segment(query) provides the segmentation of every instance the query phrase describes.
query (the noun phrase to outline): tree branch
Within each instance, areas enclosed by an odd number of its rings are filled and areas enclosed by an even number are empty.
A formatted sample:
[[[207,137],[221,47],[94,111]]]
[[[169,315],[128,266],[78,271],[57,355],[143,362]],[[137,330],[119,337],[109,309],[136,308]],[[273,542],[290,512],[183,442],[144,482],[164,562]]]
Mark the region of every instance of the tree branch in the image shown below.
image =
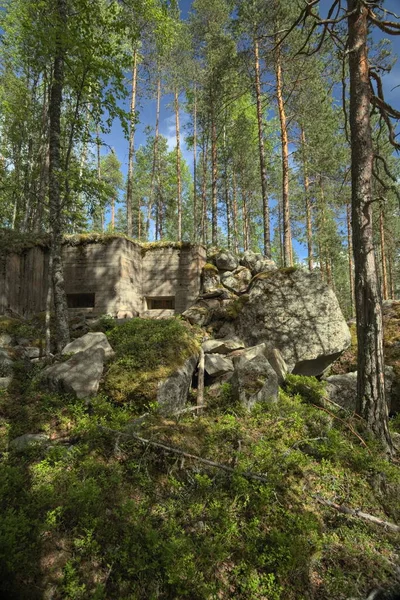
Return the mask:
[[[367,513],[344,506],[323,498],[317,495],[314,495],[313,498],[319,503],[334,509],[341,513],[355,517],[357,517],[381,526],[392,531],[397,533],[400,532],[400,527],[396,524],[386,521]]]

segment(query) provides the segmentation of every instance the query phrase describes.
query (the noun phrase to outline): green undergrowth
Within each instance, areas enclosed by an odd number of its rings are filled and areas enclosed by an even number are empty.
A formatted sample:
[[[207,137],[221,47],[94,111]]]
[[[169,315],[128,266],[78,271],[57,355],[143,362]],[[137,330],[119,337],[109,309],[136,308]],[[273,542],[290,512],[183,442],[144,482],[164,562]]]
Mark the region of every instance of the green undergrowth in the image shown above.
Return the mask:
[[[362,598],[371,586],[391,580],[398,561],[398,537],[381,527],[337,512],[317,502],[319,497],[369,513],[388,521],[400,522],[400,476],[398,466],[387,461],[365,431],[362,422],[334,408],[323,409],[323,386],[313,378],[290,376],[275,405],[258,406],[249,414],[234,402],[229,383],[206,395],[207,406],[198,417],[191,413],[167,420],[153,411],[140,422],[133,402],[115,402],[134,393],[127,378],[118,393],[111,383],[117,372],[130,373],[132,382],[142,373],[179,363],[194,346],[195,333],[178,320],[144,321],[137,319],[116,327],[107,319],[101,324],[117,354],[107,374],[103,391],[88,404],[67,395],[50,394],[40,386],[40,367],[17,366],[11,390],[0,393],[0,596],[12,600],[88,600],[213,600],[344,600],[350,597]],[[27,432],[49,434],[50,444],[18,454],[8,448],[8,441]],[[132,439],[130,432],[232,468],[231,473]],[[248,472],[264,477],[263,482],[248,477]],[[400,431],[400,420],[393,425]]]
[[[115,325],[105,331],[111,345],[116,353],[116,358],[109,367],[104,378],[104,390],[113,401],[121,403],[129,402],[138,407],[144,408],[154,402],[159,382],[167,377],[184,364],[185,360],[194,354],[198,353],[200,347],[198,331],[183,320],[176,318],[158,320],[148,319],[133,319],[121,325]]]

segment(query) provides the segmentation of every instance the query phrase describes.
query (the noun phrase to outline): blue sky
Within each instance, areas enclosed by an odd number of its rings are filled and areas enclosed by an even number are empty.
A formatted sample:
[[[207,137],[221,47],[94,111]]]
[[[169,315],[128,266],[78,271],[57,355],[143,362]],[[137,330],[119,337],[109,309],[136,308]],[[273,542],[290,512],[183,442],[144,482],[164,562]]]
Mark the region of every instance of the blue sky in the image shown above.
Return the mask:
[[[135,144],[136,148],[145,143],[144,128],[149,125],[154,127],[156,110],[155,100],[147,99],[143,93],[138,105],[139,121],[135,136]],[[125,177],[127,172],[128,154],[128,143],[117,120],[113,125],[110,133],[103,137],[104,143],[113,148],[122,164],[122,170]],[[171,151],[175,146],[175,120],[171,105],[172,96],[167,95],[162,97],[160,121],[160,133],[166,137]],[[400,60],[398,60],[391,72],[384,77],[385,97],[395,108],[400,109]],[[384,6],[388,11],[400,13],[400,0],[384,0]],[[180,0],[181,15],[186,18],[192,4],[192,0]],[[391,36],[393,54],[400,56],[400,36]],[[183,155],[191,168],[193,158],[183,142],[182,147]],[[184,126],[188,119],[187,115],[182,110],[181,115],[181,124],[184,137],[185,133]],[[327,10],[331,4],[331,0],[321,0],[321,11]],[[374,32],[374,39],[379,40],[387,36],[378,30]],[[128,109],[129,98],[127,99],[125,108]],[[104,148],[104,153],[108,150]]]

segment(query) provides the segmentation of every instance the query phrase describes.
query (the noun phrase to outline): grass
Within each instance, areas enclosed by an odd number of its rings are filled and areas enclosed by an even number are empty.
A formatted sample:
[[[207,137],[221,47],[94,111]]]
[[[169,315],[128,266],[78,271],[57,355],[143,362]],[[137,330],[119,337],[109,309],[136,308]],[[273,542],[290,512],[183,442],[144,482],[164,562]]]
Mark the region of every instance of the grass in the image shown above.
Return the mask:
[[[235,404],[229,383],[206,395],[207,407],[198,417],[189,414],[167,419],[153,411],[135,430],[145,438],[163,442],[236,469],[234,475],[138,442],[128,436],[111,433],[129,431],[140,407],[131,400],[119,401],[112,397],[114,387],[107,388],[113,364],[127,370],[133,382],[144,372],[157,374],[159,368],[175,367],[196,344],[196,332],[177,319],[162,321],[133,320],[117,327],[108,319],[101,324],[117,354],[105,378],[102,392],[87,404],[70,396],[50,394],[39,385],[40,365],[29,370],[18,364],[11,390],[0,394],[0,595],[11,600],[38,600],[50,596],[56,600],[146,600],[150,599],[225,600],[344,600],[350,597],[363,598],[370,587],[391,580],[398,560],[398,536],[376,526],[320,506],[315,495],[400,523],[400,472],[397,464],[388,462],[358,420],[333,407],[329,415],[323,408],[323,385],[312,378],[290,376],[277,404],[257,407],[249,414]],[[8,441],[25,432],[49,434],[52,444],[17,455],[7,450]],[[264,475],[266,482],[252,481],[241,475],[245,470]],[[395,419],[391,427],[400,432],[400,419]],[[366,440],[365,448],[353,431]]]

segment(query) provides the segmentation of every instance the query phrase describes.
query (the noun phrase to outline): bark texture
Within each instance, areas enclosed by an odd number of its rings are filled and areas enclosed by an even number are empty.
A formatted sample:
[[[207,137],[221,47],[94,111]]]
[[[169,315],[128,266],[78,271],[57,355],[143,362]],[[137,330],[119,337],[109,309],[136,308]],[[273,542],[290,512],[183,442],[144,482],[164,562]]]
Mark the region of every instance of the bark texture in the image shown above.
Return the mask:
[[[377,267],[373,239],[372,216],[372,176],[373,154],[370,115],[370,88],[367,46],[368,25],[367,8],[362,0],[348,0],[349,67],[350,79],[350,112],[352,175],[352,223],[355,272],[355,287],[358,351],[357,411],[366,421],[368,427],[390,452],[392,447],[388,424],[388,409],[385,396],[382,313]]]

